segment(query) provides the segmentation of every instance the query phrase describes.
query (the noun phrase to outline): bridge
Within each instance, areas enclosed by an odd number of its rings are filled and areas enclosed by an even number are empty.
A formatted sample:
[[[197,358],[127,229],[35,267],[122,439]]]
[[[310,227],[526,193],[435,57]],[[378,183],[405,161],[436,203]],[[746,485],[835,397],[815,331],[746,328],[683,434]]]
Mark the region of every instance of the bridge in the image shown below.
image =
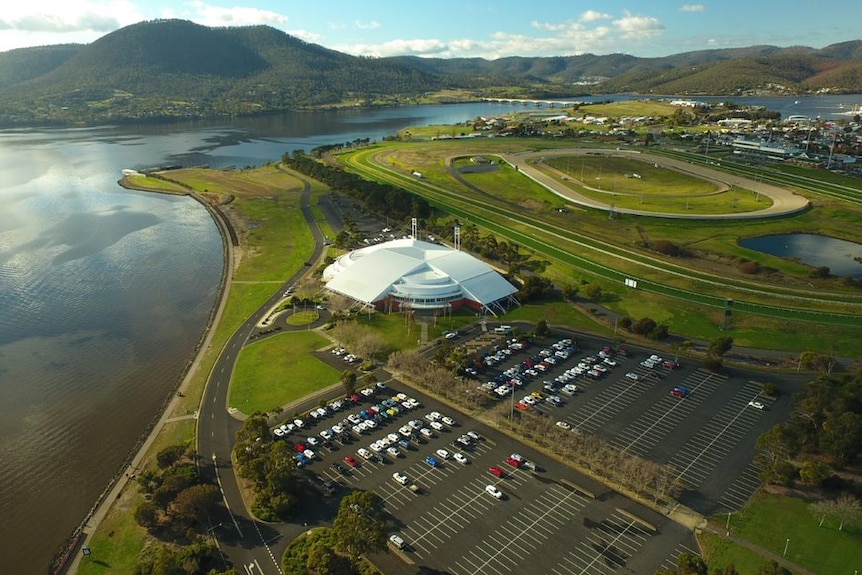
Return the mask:
[[[509,103],[520,103],[525,106],[532,105],[537,107],[546,106],[553,108],[558,106],[563,107],[574,107],[572,106],[587,104],[588,102],[579,101],[575,100],[571,101],[554,100],[534,99],[508,98],[493,98],[485,97],[481,99],[488,102]]]

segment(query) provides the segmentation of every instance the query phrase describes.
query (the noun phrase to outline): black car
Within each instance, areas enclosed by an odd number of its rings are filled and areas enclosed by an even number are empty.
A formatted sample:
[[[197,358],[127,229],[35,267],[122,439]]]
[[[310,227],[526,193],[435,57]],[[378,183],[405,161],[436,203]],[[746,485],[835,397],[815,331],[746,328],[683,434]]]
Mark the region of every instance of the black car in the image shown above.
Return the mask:
[[[346,467],[345,467],[339,463],[335,462],[331,464],[331,468],[338,472],[338,473],[342,475],[346,475],[349,473]]]

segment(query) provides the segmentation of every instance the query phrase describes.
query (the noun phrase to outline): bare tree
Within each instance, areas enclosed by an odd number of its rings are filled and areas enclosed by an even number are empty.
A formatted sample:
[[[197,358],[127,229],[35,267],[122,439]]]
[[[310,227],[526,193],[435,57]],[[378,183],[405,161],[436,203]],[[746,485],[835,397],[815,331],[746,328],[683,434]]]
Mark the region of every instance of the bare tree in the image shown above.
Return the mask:
[[[839,531],[842,531],[846,522],[854,519],[859,515],[862,510],[862,506],[857,498],[851,494],[845,493],[838,497],[835,501],[835,507],[838,517],[840,518]]]

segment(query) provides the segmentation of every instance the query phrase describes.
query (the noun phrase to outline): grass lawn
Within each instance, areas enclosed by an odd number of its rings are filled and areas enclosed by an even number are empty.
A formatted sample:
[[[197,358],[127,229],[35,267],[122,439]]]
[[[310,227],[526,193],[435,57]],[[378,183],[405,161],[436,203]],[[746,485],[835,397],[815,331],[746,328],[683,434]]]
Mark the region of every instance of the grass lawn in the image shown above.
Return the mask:
[[[856,569],[862,569],[862,524],[858,521],[854,524],[845,524],[843,531],[839,531],[836,521],[827,519],[822,528],[818,526],[819,519],[810,511],[807,504],[802,499],[762,494],[743,512],[732,516],[730,522],[732,532],[777,554],[782,554],[787,544],[787,558],[819,575],[846,575]]]
[[[257,411],[266,412],[338,382],[340,372],[315,358],[310,353],[328,344],[329,340],[312,331],[301,331],[281,334],[263,339],[244,348],[239,356],[231,384],[229,405],[249,415]]]
[[[733,565],[741,575],[754,575],[758,573],[762,565],[768,560],[747,548],[714,534],[704,532],[698,535],[698,540],[702,548],[705,559],[712,570]]]
[[[308,325],[319,319],[319,313],[315,310],[308,310],[306,311],[299,311],[288,316],[287,321],[288,324],[297,326]]]

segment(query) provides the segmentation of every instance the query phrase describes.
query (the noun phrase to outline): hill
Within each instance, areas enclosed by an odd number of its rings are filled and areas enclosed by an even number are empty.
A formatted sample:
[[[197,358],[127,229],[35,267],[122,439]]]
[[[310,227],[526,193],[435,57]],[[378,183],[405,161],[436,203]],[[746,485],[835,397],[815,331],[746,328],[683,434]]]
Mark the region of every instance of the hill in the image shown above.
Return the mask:
[[[300,40],[268,26],[212,28],[181,20],[160,20],[136,24],[117,30],[88,45],[65,45],[19,49],[0,53],[0,125],[87,124],[263,113],[293,108],[413,102],[427,94],[456,88],[476,97],[501,93],[525,97],[570,96],[581,92],[734,95],[748,93],[862,92],[862,41],[843,42],[823,48],[758,46],[733,49],[696,51],[659,58],[640,58],[625,54],[564,56],[539,58],[511,57],[489,60],[478,58],[426,59],[415,57],[367,58],[352,56]]]
[[[267,26],[232,28],[211,28],[180,20],[164,20],[140,23],[117,30],[86,46],[74,46],[41,66],[40,73],[20,74],[24,60],[37,58],[26,49],[0,53],[0,124],[89,123],[152,119],[158,120],[257,113],[294,107],[332,105],[349,98],[363,104],[381,95],[422,93],[442,88],[441,79],[391,60],[359,58],[308,43]]]

